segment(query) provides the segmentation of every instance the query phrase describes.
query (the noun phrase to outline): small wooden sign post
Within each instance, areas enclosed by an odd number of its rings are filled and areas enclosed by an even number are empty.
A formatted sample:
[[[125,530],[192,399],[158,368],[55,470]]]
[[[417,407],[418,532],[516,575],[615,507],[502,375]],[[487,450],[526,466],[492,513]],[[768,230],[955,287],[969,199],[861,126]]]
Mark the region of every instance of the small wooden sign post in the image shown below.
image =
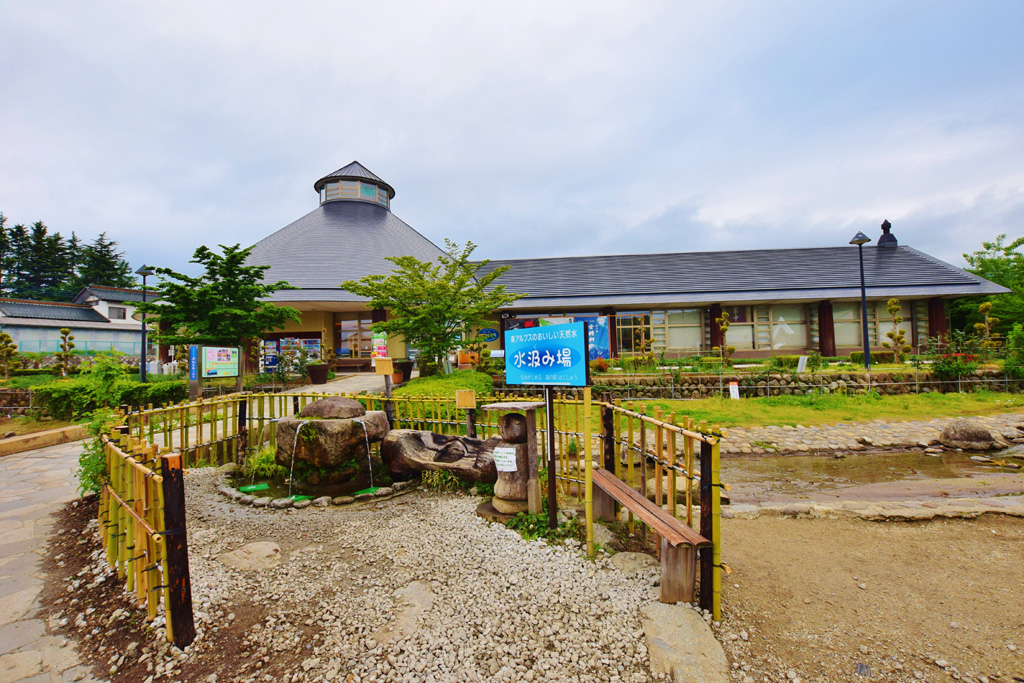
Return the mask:
[[[388,357],[379,357],[375,359],[375,371],[377,375],[383,375],[385,383],[385,395],[387,399],[384,404],[384,410],[390,427],[393,427],[394,419],[394,411],[393,406],[390,400],[392,396],[392,387],[391,376],[394,372],[393,363],[393,359]]]
[[[463,409],[466,413],[467,437],[473,438],[477,438],[476,425],[476,396],[474,390],[456,390],[456,408]]]

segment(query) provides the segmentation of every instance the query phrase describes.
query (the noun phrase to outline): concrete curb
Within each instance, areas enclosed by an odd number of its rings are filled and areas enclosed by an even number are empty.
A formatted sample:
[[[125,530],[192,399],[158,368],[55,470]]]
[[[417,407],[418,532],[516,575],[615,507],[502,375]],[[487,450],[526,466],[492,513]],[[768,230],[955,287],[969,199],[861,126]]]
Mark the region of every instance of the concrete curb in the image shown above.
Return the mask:
[[[79,425],[78,425],[7,438],[0,441],[0,457],[4,456],[85,439],[87,435],[86,427]]]
[[[1024,517],[1024,496],[1006,496],[995,498],[954,498],[938,501],[878,502],[859,502],[855,501],[791,503],[735,504],[722,508],[722,519],[755,519],[759,517],[827,518],[853,517],[871,521],[917,521],[941,518],[973,519],[985,514],[998,514],[1016,517]]]

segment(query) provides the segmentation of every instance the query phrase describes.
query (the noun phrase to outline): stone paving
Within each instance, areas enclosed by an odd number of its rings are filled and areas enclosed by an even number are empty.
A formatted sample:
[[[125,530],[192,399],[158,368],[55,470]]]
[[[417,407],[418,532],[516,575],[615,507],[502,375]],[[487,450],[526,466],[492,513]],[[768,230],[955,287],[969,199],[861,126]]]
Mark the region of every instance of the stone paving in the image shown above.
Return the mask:
[[[800,453],[837,450],[846,451],[904,448],[925,448],[937,444],[943,428],[960,416],[937,418],[926,421],[875,421],[806,427],[801,425],[734,428],[728,430],[729,438],[722,442],[722,453],[728,455]],[[986,427],[1007,440],[1024,435],[1016,429],[1018,425],[1024,426],[1024,412],[988,416],[968,416],[970,421]]]
[[[46,624],[38,614],[39,606],[38,598],[43,585],[40,566],[47,551],[46,542],[53,523],[51,515],[77,496],[75,474],[81,443],[71,443],[0,457],[0,683],[64,683],[70,681],[97,681],[81,663],[73,646],[65,638],[46,635]]]

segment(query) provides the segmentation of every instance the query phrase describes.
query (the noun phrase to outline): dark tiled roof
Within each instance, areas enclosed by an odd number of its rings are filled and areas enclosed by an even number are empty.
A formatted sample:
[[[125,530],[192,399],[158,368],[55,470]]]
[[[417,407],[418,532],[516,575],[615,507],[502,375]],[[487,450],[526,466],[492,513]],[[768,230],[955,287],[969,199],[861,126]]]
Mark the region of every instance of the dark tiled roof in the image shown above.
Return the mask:
[[[30,318],[54,320],[65,320],[69,322],[109,322],[106,318],[92,307],[87,305],[53,302],[42,302],[12,299],[0,299],[0,312],[12,318]]]
[[[122,302],[142,302],[142,290],[118,288],[104,286],[90,285],[82,290],[74,299],[75,303],[80,303],[91,295],[105,301]],[[147,287],[146,299],[152,301],[156,293],[154,289]]]
[[[323,185],[330,180],[348,179],[363,180],[369,180],[382,186],[388,190],[389,198],[393,199],[395,195],[395,189],[378,176],[367,169],[357,161],[354,161],[349,164],[319,179],[314,185],[314,188],[318,194]]]
[[[342,200],[327,202],[305,216],[263,239],[254,246],[247,263],[251,265],[271,265],[264,277],[269,284],[283,279],[298,288],[327,290],[336,295],[335,301],[363,301],[338,287],[342,281],[374,274],[388,274],[395,266],[385,257],[409,255],[424,261],[432,261],[444,252],[384,207],[366,202]],[[274,300],[306,300],[298,292],[287,290],[276,294]]]
[[[653,300],[682,302],[781,299],[842,298],[859,295],[860,275],[856,246],[819,248],[548,258],[491,261],[482,272],[504,265],[510,269],[496,281],[512,292],[529,295],[514,306],[519,309],[548,302],[571,307],[576,297],[582,305],[592,306],[603,299],[627,304]],[[870,293],[883,297],[885,291],[914,291],[919,296],[957,296],[1003,292],[1008,290],[909,247],[892,248],[865,247],[864,251],[865,279]]]

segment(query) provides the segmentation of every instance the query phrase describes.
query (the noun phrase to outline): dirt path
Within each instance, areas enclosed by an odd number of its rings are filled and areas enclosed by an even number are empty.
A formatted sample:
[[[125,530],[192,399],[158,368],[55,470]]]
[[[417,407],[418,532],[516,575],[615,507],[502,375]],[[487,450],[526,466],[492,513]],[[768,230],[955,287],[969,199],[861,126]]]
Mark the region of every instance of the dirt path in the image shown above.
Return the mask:
[[[942,520],[920,523],[878,523],[846,519],[798,519],[782,518],[736,519],[723,521],[724,559],[734,571],[723,583],[725,612],[719,634],[735,668],[736,681],[784,681],[791,677],[805,681],[1024,681],[1024,520],[989,515],[975,520]]]

